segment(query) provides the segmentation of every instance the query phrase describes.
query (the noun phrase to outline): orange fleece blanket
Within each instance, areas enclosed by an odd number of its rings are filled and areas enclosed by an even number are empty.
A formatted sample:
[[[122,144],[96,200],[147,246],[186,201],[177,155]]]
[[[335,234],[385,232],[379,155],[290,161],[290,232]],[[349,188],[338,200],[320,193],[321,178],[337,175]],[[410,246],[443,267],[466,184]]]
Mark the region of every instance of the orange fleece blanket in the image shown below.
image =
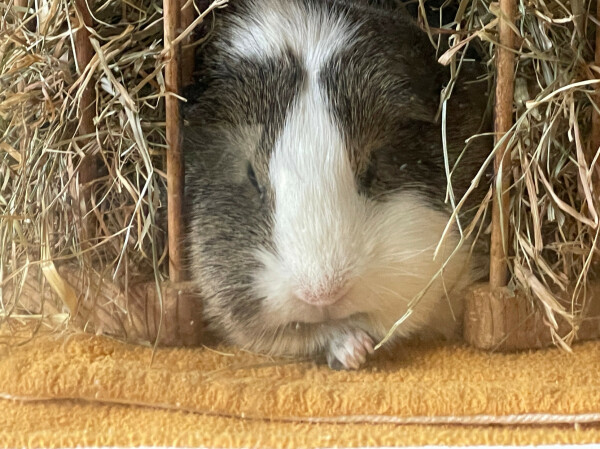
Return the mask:
[[[123,344],[107,338],[85,335],[66,337],[42,336],[22,345],[7,345],[0,348],[0,441],[0,447],[138,446],[143,445],[234,448],[239,447],[360,447],[434,444],[446,445],[591,443],[600,441],[600,341],[577,344],[572,355],[557,349],[512,354],[490,354],[460,345],[410,343],[398,347],[393,354],[380,354],[359,372],[335,372],[309,361],[298,362],[276,359],[227,348],[157,349]]]

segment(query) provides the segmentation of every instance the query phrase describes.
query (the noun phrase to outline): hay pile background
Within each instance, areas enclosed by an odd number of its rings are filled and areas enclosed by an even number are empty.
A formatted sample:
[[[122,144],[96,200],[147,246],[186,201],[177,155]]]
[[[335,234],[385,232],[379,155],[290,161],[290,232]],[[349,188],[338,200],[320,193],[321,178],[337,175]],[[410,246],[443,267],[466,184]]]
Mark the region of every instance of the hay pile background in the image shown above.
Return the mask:
[[[513,30],[516,34],[515,123],[511,130],[495,147],[506,141],[512,162],[512,183],[510,188],[509,245],[511,280],[508,288],[521,291],[543,311],[555,342],[566,348],[573,340],[589,304],[588,286],[593,279],[597,256],[599,190],[597,185],[599,165],[597,161],[600,129],[597,124],[592,126],[592,115],[597,120],[597,106],[594,102],[598,91],[597,68],[594,62],[593,42],[596,28],[595,3],[575,0],[569,3],[528,1],[517,2],[517,20]],[[462,1],[454,23],[448,26],[456,31],[468,30],[467,37],[457,33],[450,38],[451,48],[439,59],[457,67],[469,44],[479,44],[485,52],[490,76],[495,76],[497,25],[503,17],[497,3]],[[571,331],[562,335],[558,333],[558,315],[571,324]],[[570,306],[559,300],[570,297]]]
[[[98,302],[92,279],[107,278],[124,291],[141,280],[163,281],[166,253],[163,233],[156,225],[156,211],[160,207],[159,188],[164,182],[165,131],[164,116],[165,95],[162,8],[161,2],[145,0],[133,3],[119,0],[90,1],[92,58],[88,67],[77,67],[75,36],[84,22],[75,2],[39,0],[35,11],[9,2],[0,6],[0,324],[7,324],[9,318],[42,322],[59,329],[81,304],[90,309],[125,310],[127,302]],[[511,288],[524,290],[545,312],[551,327],[559,314],[577,327],[588,298],[586,287],[594,267],[598,235],[597,139],[590,137],[599,68],[594,63],[595,4],[589,1],[532,1],[518,2],[518,49],[515,106],[517,117],[513,132],[509,134],[514,183],[511,189]],[[440,47],[440,58],[460,77],[460,62],[475,48],[493,77],[499,8],[490,1],[463,0],[449,3],[442,11],[426,1],[418,5],[420,20],[436,45],[449,34],[450,51]],[[93,133],[83,133],[80,127],[81,99],[87,87],[93,91]],[[78,322],[85,329],[125,337],[122,323],[111,326],[96,319]],[[79,183],[84,155],[98,164],[98,177],[91,182]],[[84,270],[84,279],[76,292],[63,269],[72,265]],[[573,296],[571,308],[557,303],[555,294],[564,291]],[[28,288],[41,293],[42,302],[20,293]],[[437,14],[444,19],[441,27],[427,22]],[[480,220],[487,212],[490,194],[481,209]],[[109,311],[102,319],[115,321],[115,314]],[[569,344],[573,334],[557,336]],[[208,5],[203,2],[196,8],[199,15]]]
[[[89,67],[76,67],[74,34],[81,22],[72,2],[55,1],[41,2],[36,15],[19,17],[24,8],[3,4],[1,81],[0,128],[3,137],[1,167],[2,184],[0,233],[1,257],[0,271],[4,285],[12,284],[11,295],[2,295],[3,316],[43,315],[56,321],[66,305],[72,307],[72,292],[58,279],[57,266],[71,262],[90,270],[102,270],[102,275],[123,283],[138,276],[160,276],[162,254],[156,244],[160,239],[154,221],[164,155],[164,129],[162,103],[165,93],[161,54],[162,17],[160,4],[151,1],[135,2],[110,1],[92,3],[91,12],[96,26],[90,30],[94,54]],[[32,272],[45,290],[52,289],[54,301],[38,306],[19,302],[18,288]],[[91,136],[78,133],[81,98],[87,85],[92,87],[95,98],[93,108],[95,131]],[[79,186],[78,171],[84,155],[92,155],[98,162],[98,179],[88,184]],[[78,204],[87,189],[93,207],[80,213]],[[86,237],[82,231],[82,223],[91,214],[94,226]]]

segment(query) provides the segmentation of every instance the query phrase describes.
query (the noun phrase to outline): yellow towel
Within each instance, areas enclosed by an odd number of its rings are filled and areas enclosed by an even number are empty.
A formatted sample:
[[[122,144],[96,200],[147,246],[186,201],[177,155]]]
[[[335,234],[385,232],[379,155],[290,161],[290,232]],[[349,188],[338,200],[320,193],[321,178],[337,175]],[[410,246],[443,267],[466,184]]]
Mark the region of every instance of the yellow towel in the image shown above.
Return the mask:
[[[127,345],[102,337],[79,335],[63,338],[45,336],[21,346],[5,346],[0,351],[0,408],[0,446],[71,447],[78,445],[179,445],[211,447],[310,447],[442,444],[448,445],[600,442],[600,417],[600,342],[589,342],[575,346],[573,355],[556,349],[516,354],[490,354],[458,345],[408,343],[397,348],[393,355],[380,355],[359,372],[335,372],[313,363],[277,360],[232,349],[153,349]],[[71,402],[80,398],[89,402]]]

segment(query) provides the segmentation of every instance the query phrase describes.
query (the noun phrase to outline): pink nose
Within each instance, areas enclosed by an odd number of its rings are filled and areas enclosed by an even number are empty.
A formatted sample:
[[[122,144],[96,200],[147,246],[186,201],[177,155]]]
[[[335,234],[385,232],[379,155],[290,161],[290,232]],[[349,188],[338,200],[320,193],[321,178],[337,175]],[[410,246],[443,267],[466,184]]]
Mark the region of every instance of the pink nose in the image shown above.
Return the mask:
[[[345,293],[339,285],[322,285],[318,286],[308,286],[300,290],[298,295],[300,299],[309,304],[316,306],[328,306],[332,305],[341,299]]]

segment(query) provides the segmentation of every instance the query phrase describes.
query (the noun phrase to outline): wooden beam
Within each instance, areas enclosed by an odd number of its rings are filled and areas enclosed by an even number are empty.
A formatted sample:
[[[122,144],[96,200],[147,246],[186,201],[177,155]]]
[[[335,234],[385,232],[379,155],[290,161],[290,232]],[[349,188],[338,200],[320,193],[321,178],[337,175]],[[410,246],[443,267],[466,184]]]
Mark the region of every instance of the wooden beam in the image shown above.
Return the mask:
[[[36,21],[30,17],[27,17],[27,14],[24,12],[18,14],[19,18],[22,20],[27,20],[27,22],[24,27],[30,31],[35,31],[36,27]],[[30,0],[15,0],[14,4],[19,7],[29,9],[29,6]]]
[[[495,180],[493,190],[493,198],[490,273],[490,287],[497,288],[505,286],[508,280],[507,247],[509,228],[509,217],[510,197],[509,190],[511,175],[511,160],[510,153],[507,149],[507,138],[498,149],[495,158]],[[495,105],[495,120],[494,120],[496,143],[500,141],[512,127],[513,121],[513,108],[515,57],[513,52],[515,36],[511,26],[514,20],[516,7],[515,0],[500,0],[500,5],[502,16],[499,22],[499,43],[496,55],[497,76],[496,80]]]
[[[463,334],[465,342],[479,349],[498,351],[512,351],[548,347],[556,344],[544,312],[533,305],[521,290],[513,293],[506,288],[495,289],[485,284],[476,284],[469,289],[466,296]],[[573,341],[594,340],[600,338],[600,301],[592,301],[584,318],[577,326]],[[576,286],[570,285],[566,291],[555,291],[555,297],[566,309],[570,308],[572,291]],[[556,318],[558,324],[557,335],[566,336],[572,331],[571,324],[559,314]],[[589,286],[590,297],[597,298],[600,293],[600,282],[591,282]]]
[[[198,346],[202,341],[202,302],[198,297],[194,284],[163,282],[160,286],[162,300],[159,300],[157,284],[153,282],[134,283],[126,289],[118,286],[105,277],[92,270],[83,270],[77,266],[67,264],[57,268],[60,276],[76,295],[78,304],[77,311],[72,313],[69,323],[74,329],[91,333],[110,336],[130,343],[145,344],[157,344],[161,346]],[[56,299],[50,287],[41,288],[42,273],[37,265],[31,265],[24,280],[17,276],[4,284],[6,298],[19,292],[19,307],[32,314],[31,320],[37,320],[36,315],[43,315],[45,319],[50,320],[57,316],[62,322],[63,308],[56,305]]]
[[[600,146],[600,115],[594,107],[592,114],[592,137],[591,139],[588,157],[588,162],[592,161]],[[595,32],[595,57],[594,61],[596,66],[600,67],[600,26],[596,25]],[[596,106],[600,107],[600,88],[596,87],[596,94],[595,98]],[[597,1],[596,17],[600,20],[600,1]],[[598,75],[596,72],[595,74],[596,78]]]
[[[92,215],[88,213],[90,209],[90,191],[89,184],[97,178],[97,158],[91,154],[85,154],[79,166],[78,172],[79,186],[74,186],[72,190],[74,197],[78,203],[79,209],[79,216],[82,242],[92,237],[94,229],[92,219]],[[91,34],[89,30],[93,24],[92,18],[88,8],[87,0],[76,0],[75,5],[78,15],[82,21],[75,36],[75,50],[78,68],[78,74],[81,76],[93,57],[94,53],[90,40]],[[94,118],[95,92],[92,81],[83,86],[83,91],[79,101],[79,109],[80,113],[78,135],[85,138],[79,140],[81,146],[85,146],[92,140],[91,135],[95,133]]]
[[[182,125],[179,99],[174,95],[166,95],[166,133],[167,147],[168,224],[169,264],[169,274],[171,282],[181,282],[184,278],[183,259],[181,249],[181,244],[183,233],[182,212],[184,185],[184,169],[182,153]],[[181,88],[181,57],[180,46],[171,44],[179,33],[181,18],[181,0],[164,0],[164,44],[168,51],[168,59],[165,71],[166,86],[169,93],[179,95]]]

